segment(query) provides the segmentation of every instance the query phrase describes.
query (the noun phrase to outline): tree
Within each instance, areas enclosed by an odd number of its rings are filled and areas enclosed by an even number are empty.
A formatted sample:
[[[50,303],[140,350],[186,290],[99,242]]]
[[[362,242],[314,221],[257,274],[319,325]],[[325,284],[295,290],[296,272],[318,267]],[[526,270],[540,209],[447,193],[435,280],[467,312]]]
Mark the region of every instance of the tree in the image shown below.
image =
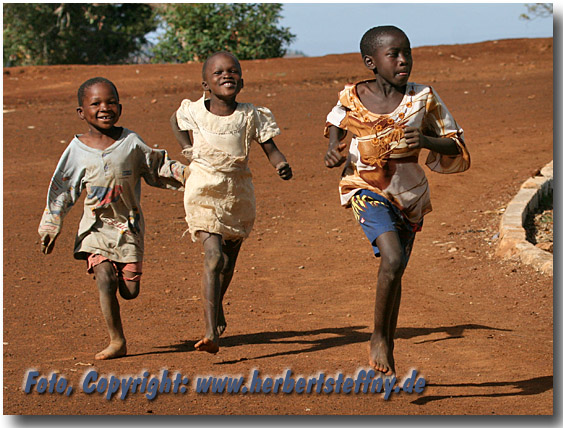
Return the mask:
[[[531,20],[537,18],[546,18],[553,15],[553,3],[536,3],[534,4],[525,4],[526,9],[527,7],[528,13],[526,14],[521,14],[519,18],[526,20]]]
[[[284,46],[289,44],[296,37],[286,28],[278,28],[282,4],[266,3],[253,4],[245,3],[222,4],[204,3],[202,4],[172,4],[159,6],[159,12],[166,30],[153,50],[154,55],[153,62],[177,62],[200,61],[217,51],[226,50],[234,54],[240,59],[259,59],[283,56],[286,51]]]
[[[157,28],[157,21],[150,4],[93,4],[71,3],[67,4],[37,3],[4,3],[3,10],[4,66],[22,65],[85,64],[109,64],[122,63],[138,52],[146,42],[145,35]]]

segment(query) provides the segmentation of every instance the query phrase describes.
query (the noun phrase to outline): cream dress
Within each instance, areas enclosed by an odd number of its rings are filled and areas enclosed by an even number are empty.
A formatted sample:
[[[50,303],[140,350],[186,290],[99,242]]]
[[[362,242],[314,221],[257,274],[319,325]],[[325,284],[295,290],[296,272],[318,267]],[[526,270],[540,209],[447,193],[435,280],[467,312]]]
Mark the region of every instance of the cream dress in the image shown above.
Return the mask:
[[[281,133],[270,110],[245,103],[239,103],[234,113],[229,116],[218,116],[211,113],[206,109],[203,97],[197,101],[183,100],[176,114],[179,129],[193,131],[193,148],[187,151],[191,162],[189,166],[190,173],[185,185],[184,204],[189,231],[193,241],[197,240],[196,232],[201,231],[222,235],[223,240],[234,240],[247,238],[250,233],[254,223],[256,213],[254,190],[251,173],[248,167],[249,154],[252,141],[264,143]]]

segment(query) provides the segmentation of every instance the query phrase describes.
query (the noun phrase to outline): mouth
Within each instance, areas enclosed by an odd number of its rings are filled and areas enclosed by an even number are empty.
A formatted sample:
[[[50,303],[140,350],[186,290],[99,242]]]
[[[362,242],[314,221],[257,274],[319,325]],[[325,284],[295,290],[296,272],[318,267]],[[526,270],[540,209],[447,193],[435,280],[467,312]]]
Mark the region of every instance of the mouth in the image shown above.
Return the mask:
[[[236,83],[233,81],[228,81],[221,84],[221,86],[223,86],[227,87],[232,88],[236,87]]]
[[[112,115],[101,115],[103,116],[98,116],[98,119],[104,121],[108,121],[113,119],[115,117]]]

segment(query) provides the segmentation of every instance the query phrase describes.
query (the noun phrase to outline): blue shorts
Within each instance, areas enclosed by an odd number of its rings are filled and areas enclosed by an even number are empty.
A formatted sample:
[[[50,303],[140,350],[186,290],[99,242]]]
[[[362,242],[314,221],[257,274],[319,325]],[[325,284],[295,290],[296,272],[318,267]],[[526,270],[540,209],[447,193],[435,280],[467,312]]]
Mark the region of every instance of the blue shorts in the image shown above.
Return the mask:
[[[413,224],[407,221],[399,209],[388,200],[382,196],[368,190],[362,189],[353,196],[351,200],[351,205],[356,219],[359,223],[372,246],[376,257],[380,257],[380,252],[376,244],[376,239],[382,234],[386,232],[394,231],[398,234],[406,262],[409,260],[416,232],[420,230],[422,226],[422,221],[417,224]]]

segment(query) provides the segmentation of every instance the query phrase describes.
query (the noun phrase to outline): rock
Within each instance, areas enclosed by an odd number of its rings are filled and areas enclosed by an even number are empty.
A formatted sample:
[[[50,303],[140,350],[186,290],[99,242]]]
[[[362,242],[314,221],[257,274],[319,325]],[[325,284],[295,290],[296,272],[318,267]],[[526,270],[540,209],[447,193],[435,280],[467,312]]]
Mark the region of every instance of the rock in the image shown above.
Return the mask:
[[[550,252],[553,252],[553,242],[541,242],[537,244],[536,243],[536,247],[542,250]]]

